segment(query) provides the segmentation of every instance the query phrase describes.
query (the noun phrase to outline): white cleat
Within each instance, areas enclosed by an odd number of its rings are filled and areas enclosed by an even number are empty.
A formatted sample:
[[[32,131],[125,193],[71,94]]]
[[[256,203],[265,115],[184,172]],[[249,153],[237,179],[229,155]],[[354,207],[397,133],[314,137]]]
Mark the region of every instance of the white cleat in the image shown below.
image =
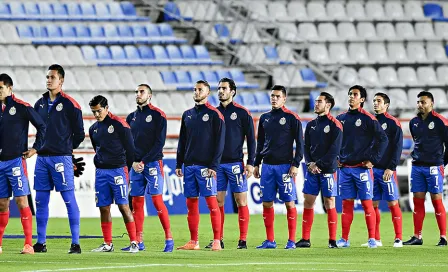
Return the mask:
[[[2,254],[2,247],[0,245],[0,254]]]
[[[376,243],[377,247],[382,247],[383,245],[381,241],[382,240],[376,240]],[[368,247],[369,245],[369,243],[368,242],[361,245],[363,247]]]
[[[92,250],[91,252],[112,252],[114,251],[114,247],[112,243],[109,245],[105,243],[101,244],[98,248]]]
[[[403,247],[403,243],[402,240],[398,239],[395,239],[393,246],[395,248],[399,248]]]
[[[136,241],[132,241],[130,245],[129,253],[137,253],[139,252],[139,248],[137,243]]]

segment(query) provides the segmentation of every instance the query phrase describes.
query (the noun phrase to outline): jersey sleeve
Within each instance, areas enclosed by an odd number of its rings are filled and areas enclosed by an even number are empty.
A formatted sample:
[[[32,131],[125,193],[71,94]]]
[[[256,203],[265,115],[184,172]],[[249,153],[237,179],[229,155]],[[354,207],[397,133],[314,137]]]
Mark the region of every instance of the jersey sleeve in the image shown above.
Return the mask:
[[[34,141],[33,148],[37,151],[38,151],[42,148],[46,131],[46,125],[44,121],[34,108],[30,106],[26,106],[26,115],[28,120],[36,129],[37,130],[35,142]]]
[[[258,166],[260,165],[263,158],[263,156],[261,153],[264,147],[265,138],[265,134],[264,129],[262,124],[264,119],[263,115],[262,115],[259,120],[257,134],[257,142],[256,153],[255,157],[254,166]]]
[[[388,169],[395,171],[398,164],[399,164],[401,156],[403,144],[403,132],[400,126],[399,126],[395,124],[395,128],[393,140],[394,145],[389,145],[394,149],[392,153],[392,157],[388,166]]]
[[[213,130],[215,134],[215,152],[211,162],[210,167],[213,170],[217,171],[217,170],[219,166],[224,149],[225,143],[225,124],[224,120],[221,117],[220,118],[218,112],[215,117],[214,119],[213,117],[213,124],[214,128]]]
[[[256,148],[256,144],[254,128],[254,124],[252,116],[249,114],[247,114],[246,122],[245,127],[245,132],[247,144],[248,156],[247,161],[247,165],[254,165],[255,156]]]
[[[73,149],[74,149],[78,148],[85,138],[84,126],[81,109],[78,108],[73,105],[73,111],[71,115],[71,126],[73,134]]]
[[[126,164],[129,170],[131,168],[134,161],[134,155],[135,151],[133,137],[130,129],[131,128],[122,126],[122,127],[120,135],[120,139],[121,141],[126,154]]]
[[[373,134],[374,139],[374,143],[372,147],[371,149],[370,147],[370,154],[369,159],[374,165],[378,163],[381,159],[387,147],[388,143],[388,139],[386,134],[382,128],[379,122],[375,119],[370,119],[371,130]]]
[[[185,116],[185,112],[182,116],[181,125],[179,136],[178,146],[177,150],[176,161],[176,169],[181,169],[184,162],[185,153],[186,143],[186,135]]]
[[[294,158],[292,164],[293,166],[298,167],[300,166],[300,163],[303,157],[304,149],[304,145],[303,134],[302,125],[301,121],[297,118],[294,117],[292,122],[292,131],[296,146]]]
[[[311,144],[310,131],[310,127],[312,122],[308,122],[308,123],[305,130],[304,137],[304,155],[306,164],[312,162],[311,153],[310,148],[311,150]]]

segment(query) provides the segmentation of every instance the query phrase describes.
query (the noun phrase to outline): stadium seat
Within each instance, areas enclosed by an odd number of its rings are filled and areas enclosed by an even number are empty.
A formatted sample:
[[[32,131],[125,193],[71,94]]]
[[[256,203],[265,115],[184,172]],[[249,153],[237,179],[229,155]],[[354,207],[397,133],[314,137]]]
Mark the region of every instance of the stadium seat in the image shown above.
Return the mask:
[[[187,64],[186,65],[190,64],[189,61],[190,60],[184,60],[178,47],[174,45],[169,45],[165,47],[171,65],[177,65],[175,64],[183,65]]]
[[[354,0],[355,1],[351,0],[346,3],[346,11],[347,17],[350,21],[355,20],[365,20],[366,16],[367,18],[362,2]]]
[[[162,23],[157,25],[159,29],[159,31],[161,35],[162,41],[165,43],[175,43],[177,44],[186,43],[186,40],[184,39],[175,37],[173,30],[170,24]]]
[[[323,82],[318,82],[315,74],[313,70],[309,68],[302,68],[301,70],[300,68],[300,73],[302,80],[306,83],[311,83],[316,84],[315,87],[319,88],[323,88],[327,86],[327,84]]]
[[[439,86],[443,85],[438,81],[435,70],[430,66],[421,66],[419,67],[418,67],[416,72],[417,72],[418,81],[426,86]]]
[[[254,95],[258,105],[261,106],[266,106],[270,107],[271,106],[270,97],[268,93],[266,92],[260,91],[258,92],[254,92]]]
[[[24,58],[27,62],[29,67],[30,66],[43,66],[44,64],[44,62],[42,61],[41,60],[35,47],[31,45],[26,45],[22,47],[21,48]],[[47,63],[47,60],[43,60],[46,62],[45,63]]]
[[[40,57],[41,61],[45,62],[46,63],[57,63],[53,55],[52,49],[49,47],[45,45],[41,45],[36,48],[38,56]]]
[[[205,70],[201,72],[202,74],[202,78],[203,78],[210,84],[211,88],[211,89],[216,90],[217,88],[218,83],[219,79],[217,77],[216,73],[213,71],[207,70]]]
[[[409,23],[397,23],[395,26],[397,37],[397,38],[410,41],[417,40],[418,40],[418,37],[416,37],[413,26]]]
[[[444,110],[448,109],[448,105],[447,94],[443,89],[439,88],[431,88],[427,90],[432,93],[435,99],[435,103],[434,105],[436,109],[444,109]]]
[[[378,69],[378,74],[380,81],[381,85],[385,87],[403,87],[406,85],[405,84],[399,81],[398,78],[397,74],[394,68],[390,67],[382,67]]]
[[[343,40],[338,36],[338,33],[334,24],[332,23],[320,23],[318,26],[319,37],[324,40],[327,41],[333,42],[335,41],[339,41]]]
[[[166,50],[163,46],[158,45],[154,45],[152,48],[152,49],[154,53],[154,59],[160,64],[164,64],[169,65],[170,63],[179,64],[181,63],[177,63],[173,60],[170,60]]]
[[[297,28],[295,24],[293,23],[281,23],[283,24],[279,24],[279,30],[278,34],[280,39],[284,41],[295,42],[303,41],[302,40],[299,36]]]
[[[20,79],[20,90],[23,91],[33,91],[37,90],[39,86],[34,86],[34,85],[29,74],[27,70],[19,68],[15,70],[15,76]],[[16,84],[16,82],[13,83]]]
[[[156,60],[155,57],[153,50],[151,47],[144,45],[138,47],[139,52],[142,64],[153,65],[160,65],[166,63],[168,62],[166,60],[162,61]]]
[[[38,20],[41,18],[40,11],[38,6],[37,3],[33,2],[24,2],[23,5],[25,13],[27,17],[27,19],[31,19]]]
[[[320,41],[321,39],[318,34],[317,30],[314,24],[310,23],[301,23],[300,25],[299,23],[298,30],[299,36],[305,40],[310,41]]]
[[[55,2],[51,4],[51,5],[53,9],[54,17],[54,19],[64,20],[68,20],[70,19],[65,5],[59,2]]]
[[[381,39],[378,39],[375,28],[373,24],[369,22],[361,22],[357,24],[357,29],[358,37],[362,38],[363,40],[372,41],[376,41]]]
[[[400,1],[388,1],[384,3],[385,13],[386,17],[395,20],[404,20],[405,16],[404,12],[403,7]]]
[[[153,90],[158,91],[162,91],[167,90],[167,88],[163,82],[162,78],[159,72],[154,70],[148,70],[147,73],[147,77],[149,80],[150,85]]]
[[[68,2],[65,4],[67,11],[67,13],[69,20],[75,21],[82,20],[83,18],[83,16],[81,8],[79,4],[75,2]]]
[[[351,86],[357,84],[358,80],[358,75],[355,69],[353,68],[343,67],[345,68],[341,68],[338,72],[338,81],[347,86]]]
[[[189,75],[187,71],[175,71],[174,74],[177,84],[176,86],[177,90],[190,90],[193,88],[193,84],[194,84],[191,80]]]
[[[329,50],[328,50],[332,63],[347,64],[355,64],[355,61],[351,60],[348,54],[347,49],[344,43],[331,43],[329,46]]]
[[[56,62],[57,63],[63,66],[68,66],[73,65],[73,64],[68,55],[67,52],[66,48],[62,46],[52,46],[51,49],[53,53],[54,58]],[[96,59],[96,54],[95,57]]]
[[[97,59],[97,54],[95,50],[92,46],[88,46],[86,45],[81,47],[81,50],[85,59],[88,61],[96,61]]]
[[[309,48],[309,59],[313,61],[322,64],[327,64],[331,63],[328,52],[325,45],[323,44],[311,44]]]
[[[369,54],[367,52],[366,45],[363,43],[350,43],[348,47],[348,54],[349,52],[350,59],[359,64],[372,64],[375,62],[369,58]]]
[[[397,63],[411,63],[408,58],[407,55],[405,48],[403,43],[397,42],[399,43],[388,43],[387,45],[387,49],[390,62],[391,61]]]
[[[316,21],[321,21],[326,20],[327,16],[326,10],[323,3],[319,2],[309,2],[307,5],[307,14],[309,19]]]
[[[327,2],[326,7],[326,13],[328,17],[334,20],[346,20],[347,16],[343,3],[344,2],[333,1],[329,1],[331,2]]]
[[[239,88],[246,89],[255,89],[259,88],[259,85],[257,84],[253,84],[246,82],[245,76],[244,75],[242,71],[238,69],[230,69],[229,72],[231,76],[231,77],[239,87]]]
[[[186,101],[185,100],[184,96],[182,93],[178,93],[174,92],[175,93],[171,93],[170,96],[171,101],[176,101],[175,104],[173,102],[172,104],[176,106],[175,107],[174,109],[176,114],[180,115],[189,108],[190,108]]]
[[[252,19],[257,20],[263,21],[270,17],[266,5],[266,3],[262,2],[254,2],[249,6],[251,13],[250,15]],[[271,16],[275,16],[275,14],[271,14]]]
[[[21,25],[17,25],[17,33],[21,40],[22,39],[33,39],[34,37],[33,30],[29,25],[25,25],[19,24]],[[1,31],[4,33],[6,33],[6,31]]]
[[[27,20],[29,19],[26,14],[22,2],[12,1],[14,2],[9,2],[10,13],[13,19],[18,20]]]
[[[408,58],[411,62],[418,63],[427,63],[428,61],[427,57],[426,56],[426,52],[423,46],[423,43],[417,42],[409,42],[407,45],[407,54]]]
[[[437,71],[437,75],[438,81],[445,85],[448,85],[448,66],[439,66],[436,71]]]
[[[416,20],[420,20],[425,19],[425,14],[424,16],[423,8],[420,1],[405,1],[404,4],[404,11],[406,15],[406,17],[411,18]]]
[[[170,13],[164,13],[164,21],[170,21],[177,20],[181,18],[186,21],[192,21],[193,17],[193,11],[190,6],[188,2],[187,2],[181,1],[183,2],[178,2],[177,6],[175,2],[167,2],[165,5],[164,9]]]
[[[308,17],[306,8],[303,2],[299,1],[288,1],[287,5],[288,17],[296,21],[309,21],[310,19]]]
[[[10,58],[11,62],[13,66],[28,66],[29,64],[25,58],[21,49],[20,46],[16,45],[8,45],[6,48]]]
[[[209,53],[207,49],[204,45],[194,45],[193,49],[194,49],[196,57],[198,61],[199,62],[203,64],[223,64],[223,62],[221,61],[215,61],[211,59]]]
[[[429,40],[440,40],[441,37],[437,37],[434,32],[434,30],[432,24],[433,23],[421,22],[419,22],[414,25],[416,36],[420,38],[420,39]]]
[[[70,59],[70,61],[74,64],[72,65],[83,66],[88,65],[84,59],[82,52],[79,46],[70,45],[66,47],[67,55]],[[94,63],[90,63],[90,65],[92,64]]]
[[[342,22],[337,25],[337,29],[338,35],[342,40],[349,41],[357,41],[361,40],[357,35],[356,29],[353,23],[346,22]]]
[[[0,3],[0,19],[5,20],[11,20],[12,18],[10,9],[7,3],[1,2]]]
[[[267,7],[267,8],[269,12],[269,17],[272,18],[277,21],[284,22],[290,22],[294,21],[294,18],[289,17],[285,5],[285,3],[281,2],[268,2]]]
[[[363,84],[370,87],[378,87],[380,86],[379,81],[380,83],[377,72],[374,68],[370,67],[362,67],[358,72],[358,76],[359,80],[363,83],[361,85]]]
[[[384,20],[385,18],[385,16],[382,2],[374,1],[367,1],[365,4],[365,12],[369,19],[378,20]]]
[[[399,109],[408,109],[415,108],[416,106],[416,101],[413,105],[411,101],[408,101],[408,94],[402,89],[390,89],[387,94],[390,98],[392,102],[390,106],[391,111],[392,110]]]
[[[103,2],[97,2],[93,4],[96,12],[97,19],[100,20],[107,20],[111,19],[111,15],[108,6]]]
[[[448,59],[446,54],[444,48],[441,43],[437,42],[428,42],[426,45],[426,51],[428,60],[432,62],[441,63],[447,63]]]
[[[399,81],[403,83],[408,87],[421,86],[421,84],[418,79],[415,70],[411,67],[399,67],[397,71]]]
[[[376,25],[376,29],[377,37],[382,40],[392,41],[397,40],[397,36],[395,32],[395,29],[391,23],[379,23]]]
[[[433,3],[425,3],[423,6],[423,10],[425,17],[427,17],[435,19],[442,18],[444,17],[442,8],[439,4]]]

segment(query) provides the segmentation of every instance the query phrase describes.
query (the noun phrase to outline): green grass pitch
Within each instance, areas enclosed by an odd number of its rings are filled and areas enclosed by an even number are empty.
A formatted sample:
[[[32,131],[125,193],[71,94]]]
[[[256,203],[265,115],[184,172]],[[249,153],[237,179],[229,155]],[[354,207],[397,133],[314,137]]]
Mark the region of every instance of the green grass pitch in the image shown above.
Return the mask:
[[[158,218],[153,216],[145,219],[145,237],[146,251],[133,254],[120,252],[120,248],[129,244],[128,236],[114,240],[115,253],[93,253],[89,251],[101,244],[102,239],[81,239],[81,246],[83,251],[82,255],[70,255],[66,253],[70,245],[70,239],[51,239],[47,241],[48,254],[22,255],[18,254],[23,244],[23,239],[3,239],[3,252],[0,256],[0,271],[107,271],[111,270],[152,271],[356,271],[445,271],[448,267],[447,259],[448,249],[434,246],[438,241],[438,230],[433,214],[427,214],[424,226],[424,246],[397,248],[392,247],[394,233],[389,213],[383,213],[381,227],[383,247],[375,249],[361,248],[361,244],[366,242],[367,238],[363,213],[357,213],[353,222],[350,240],[352,247],[347,249],[327,249],[328,236],[326,215],[316,215],[311,236],[312,249],[283,250],[287,238],[286,215],[277,215],[275,219],[275,231],[278,248],[274,250],[256,250],[255,246],[259,245],[265,238],[262,215],[251,215],[248,239],[249,250],[236,250],[238,235],[238,227],[236,214],[226,215],[225,234],[225,249],[219,253],[203,249],[196,251],[175,251],[171,253],[162,253],[164,237]],[[176,247],[184,244],[189,238],[186,216],[171,216],[172,229]],[[69,235],[68,219],[50,219],[48,226],[48,235]],[[201,249],[207,244],[212,236],[209,215],[202,214],[199,232]],[[101,235],[99,219],[81,219],[81,235]],[[404,239],[413,232],[412,213],[404,213],[403,218]],[[5,234],[21,234],[21,227],[19,219],[11,219],[7,228]],[[126,231],[121,218],[113,218],[113,235],[120,235]],[[299,214],[298,223],[297,240],[301,235],[301,215]],[[341,231],[339,225],[338,238]]]

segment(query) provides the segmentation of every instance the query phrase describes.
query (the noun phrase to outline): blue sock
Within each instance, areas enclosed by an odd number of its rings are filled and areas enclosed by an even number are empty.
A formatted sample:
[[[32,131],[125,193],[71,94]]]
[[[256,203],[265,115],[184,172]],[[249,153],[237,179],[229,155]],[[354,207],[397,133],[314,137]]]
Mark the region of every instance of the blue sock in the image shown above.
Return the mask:
[[[36,200],[35,198],[36,206],[36,214],[37,236],[38,234],[37,242],[42,244],[46,242],[46,234],[47,226],[49,215],[49,207],[48,207],[50,196],[50,191],[36,191]]]
[[[74,190],[69,190],[71,191],[65,191],[61,192],[61,194],[63,198],[67,208],[68,215],[73,244],[79,244],[80,222],[80,213],[78,205],[75,197]]]

